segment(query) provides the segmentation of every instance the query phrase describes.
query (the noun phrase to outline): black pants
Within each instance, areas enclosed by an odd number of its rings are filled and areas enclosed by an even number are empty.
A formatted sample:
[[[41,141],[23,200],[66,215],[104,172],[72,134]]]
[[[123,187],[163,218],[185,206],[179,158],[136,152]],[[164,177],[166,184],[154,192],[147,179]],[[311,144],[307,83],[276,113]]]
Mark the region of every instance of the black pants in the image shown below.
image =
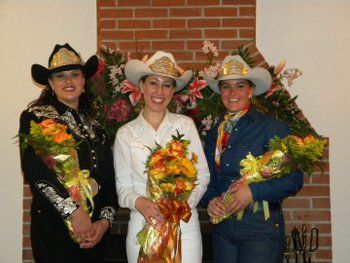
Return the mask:
[[[35,262],[40,263],[77,263],[81,262],[88,263],[103,263],[103,240],[92,249],[80,249],[79,245],[73,242],[65,225],[62,219],[55,210],[48,209],[46,210],[42,208],[38,209],[32,208],[31,214],[32,218],[31,223],[31,235],[32,249]]]

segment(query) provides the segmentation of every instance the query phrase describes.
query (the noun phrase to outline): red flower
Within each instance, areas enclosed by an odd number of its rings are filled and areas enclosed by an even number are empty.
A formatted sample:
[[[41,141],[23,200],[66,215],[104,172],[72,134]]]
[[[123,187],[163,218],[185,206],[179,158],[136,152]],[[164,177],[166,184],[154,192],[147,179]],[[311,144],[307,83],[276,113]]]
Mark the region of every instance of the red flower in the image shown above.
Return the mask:
[[[141,97],[141,92],[140,88],[134,85],[134,84],[127,80],[126,80],[122,83],[125,85],[121,88],[121,92],[124,93],[126,93],[131,92],[129,96],[130,101],[133,107],[134,106],[139,102],[139,101]]]
[[[97,71],[93,74],[92,78],[95,79],[102,73],[105,67],[105,65],[104,61],[99,59],[98,62],[98,66]]]
[[[206,84],[205,80],[199,80],[197,77],[189,86],[189,97],[192,104],[195,104],[196,102],[196,97],[202,99],[203,97],[199,90],[201,90],[205,88]]]
[[[132,112],[132,108],[131,106],[126,99],[118,99],[110,106],[106,106],[105,110],[107,115],[107,120],[112,121],[114,120],[118,122],[123,122],[127,120]]]
[[[193,109],[189,109],[186,113],[187,116],[191,117],[194,121],[195,123],[199,124],[201,121],[200,114],[200,110],[197,108],[191,108]]]
[[[43,158],[43,160],[46,165],[49,169],[53,169],[56,165],[56,163],[55,159],[51,156],[46,156],[48,157]]]

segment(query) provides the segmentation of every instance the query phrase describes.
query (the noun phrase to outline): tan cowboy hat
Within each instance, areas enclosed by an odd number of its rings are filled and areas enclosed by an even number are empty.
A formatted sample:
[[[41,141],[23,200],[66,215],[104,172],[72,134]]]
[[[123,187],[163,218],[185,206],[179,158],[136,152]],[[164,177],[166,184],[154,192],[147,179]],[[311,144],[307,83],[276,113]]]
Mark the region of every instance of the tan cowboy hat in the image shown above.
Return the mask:
[[[126,63],[125,70],[125,77],[135,85],[138,85],[139,81],[143,76],[150,75],[158,75],[168,77],[174,79],[176,82],[176,92],[184,88],[188,83],[192,77],[192,70],[187,70],[180,76],[181,69],[178,67],[176,62],[172,54],[162,51],[158,51],[146,61],[147,57],[142,60],[134,59],[130,60]]]
[[[51,54],[49,58],[48,64],[48,68],[38,64],[32,64],[31,70],[32,78],[38,83],[44,85],[48,85],[48,80],[53,72],[59,72],[76,69],[82,69],[85,74],[85,78],[89,78],[91,76],[97,71],[98,67],[98,59],[96,55],[91,56],[84,64],[79,54],[67,43],[63,45],[55,45],[54,49]]]
[[[225,57],[225,58],[221,66],[217,79],[211,78],[209,74],[205,72],[203,76],[205,80],[212,90],[220,95],[220,90],[218,85],[220,80],[237,80],[242,79],[249,80],[255,84],[254,95],[260,95],[267,91],[270,86],[272,81],[270,73],[265,68],[259,67],[252,68],[238,55],[229,55]]]

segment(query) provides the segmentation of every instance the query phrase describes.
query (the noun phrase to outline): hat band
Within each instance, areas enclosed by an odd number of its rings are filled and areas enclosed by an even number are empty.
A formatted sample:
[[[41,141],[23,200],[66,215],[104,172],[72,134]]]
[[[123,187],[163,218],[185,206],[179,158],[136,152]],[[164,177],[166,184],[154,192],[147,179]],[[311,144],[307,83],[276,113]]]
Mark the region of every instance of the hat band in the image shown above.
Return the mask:
[[[219,77],[223,77],[233,75],[238,75],[243,76],[247,75],[248,71],[246,67],[243,64],[236,60],[232,59],[231,59],[221,67],[219,75]]]
[[[71,65],[82,65],[82,62],[79,56],[77,56],[74,52],[69,50],[65,48],[61,48],[53,57],[50,63],[49,68],[50,70],[64,66]]]
[[[164,75],[170,76],[176,78],[178,77],[178,73],[176,67],[176,65],[167,57],[162,57],[162,58],[155,60],[151,65],[150,63],[149,67],[154,73]]]

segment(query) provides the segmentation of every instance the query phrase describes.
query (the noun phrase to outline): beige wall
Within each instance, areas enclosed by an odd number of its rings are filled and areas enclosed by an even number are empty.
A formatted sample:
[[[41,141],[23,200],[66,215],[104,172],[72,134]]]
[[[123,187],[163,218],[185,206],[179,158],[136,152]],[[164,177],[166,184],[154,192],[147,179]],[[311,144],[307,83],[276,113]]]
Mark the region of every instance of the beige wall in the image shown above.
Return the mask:
[[[349,117],[350,105],[350,52],[350,2],[345,0],[310,0],[306,1],[284,0],[257,0],[257,46],[268,62],[275,64],[285,57],[288,67],[299,67],[304,74],[289,91],[294,95],[299,95],[298,104],[319,133],[330,137],[331,183],[334,262],[348,262],[347,257],[350,246],[350,230],[348,226],[350,211],[350,199],[347,194],[349,190],[350,178],[346,164],[350,163],[347,152],[350,145],[348,138],[350,131]],[[22,223],[22,182],[20,174],[17,146],[13,144],[12,136],[16,134],[18,127],[18,116],[27,103],[39,95],[39,90],[32,84],[29,72],[31,64],[36,63],[46,65],[49,54],[55,43],[69,42],[86,58],[96,50],[96,12],[95,0],[0,0],[0,77],[1,81],[0,94],[0,142],[1,152],[0,165],[1,169],[0,214],[0,263],[21,262]]]
[[[30,67],[34,62],[47,66],[48,57],[55,44],[68,42],[81,53],[84,59],[96,52],[97,35],[96,22],[96,0],[0,0],[0,78],[1,82],[0,91],[0,128],[1,132],[0,141],[1,152],[0,163],[1,170],[0,175],[1,180],[0,201],[0,263],[14,263],[21,262],[22,230],[22,181],[19,164],[18,149],[12,138],[18,130],[18,118],[20,113],[30,101],[37,97],[40,91],[31,81]]]
[[[275,65],[282,59],[287,59],[287,67],[297,67],[304,71],[302,75],[289,90],[291,94],[298,95],[297,103],[309,120],[319,133],[330,138],[330,172],[333,245],[333,262],[345,263],[349,262],[350,240],[350,230],[349,226],[350,212],[350,201],[349,194],[350,188],[349,159],[350,139],[350,42],[350,1],[346,0],[257,0],[257,46],[268,62]]]

